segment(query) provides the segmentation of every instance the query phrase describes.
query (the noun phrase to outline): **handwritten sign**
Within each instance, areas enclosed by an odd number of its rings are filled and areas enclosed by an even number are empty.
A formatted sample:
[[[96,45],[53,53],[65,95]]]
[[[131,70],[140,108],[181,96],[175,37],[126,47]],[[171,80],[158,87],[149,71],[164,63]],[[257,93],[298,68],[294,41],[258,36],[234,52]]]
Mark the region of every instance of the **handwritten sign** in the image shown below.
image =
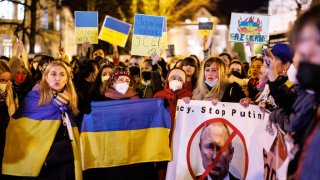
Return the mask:
[[[86,42],[90,42],[92,44],[97,44],[98,42],[98,12],[79,11],[75,11],[75,28],[76,42],[77,44],[81,44]]]
[[[201,36],[208,36],[212,33],[213,29],[213,22],[199,22],[199,27],[198,34]]]
[[[238,13],[232,13],[230,25],[229,37],[229,41],[242,42],[249,42],[261,44],[267,44],[269,39],[269,16],[267,15],[250,14]]]
[[[163,29],[164,21],[164,17],[162,16],[153,16],[141,14],[136,14],[134,20],[134,26],[132,44],[131,55],[149,56],[153,53],[157,53],[160,54],[161,40]]]
[[[129,33],[132,25],[109,16],[106,16],[104,20],[103,26],[99,34],[99,39],[108,42],[112,44],[115,44],[119,46],[124,47],[127,41]]]

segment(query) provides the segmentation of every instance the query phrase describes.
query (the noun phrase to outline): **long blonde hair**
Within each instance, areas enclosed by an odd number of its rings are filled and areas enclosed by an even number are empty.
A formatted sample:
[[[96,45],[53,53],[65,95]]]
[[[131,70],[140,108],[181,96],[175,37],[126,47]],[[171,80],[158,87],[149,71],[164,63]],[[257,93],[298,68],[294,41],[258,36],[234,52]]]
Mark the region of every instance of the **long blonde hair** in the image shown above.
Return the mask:
[[[15,100],[13,95],[12,84],[10,80],[10,78],[8,82],[7,81],[6,92],[7,92],[6,103],[8,108],[8,112],[11,117],[14,114],[18,107],[18,103],[17,99]],[[11,73],[8,64],[4,60],[0,60],[0,74],[4,73],[6,72]]]
[[[46,78],[53,67],[58,66],[62,67],[66,70],[67,78],[68,79],[66,84],[64,88],[64,91],[68,93],[69,95],[70,100],[68,105],[69,107],[75,115],[79,113],[79,111],[77,107],[78,103],[78,99],[72,80],[70,73],[70,68],[68,68],[64,62],[60,61],[53,61],[48,65],[43,74],[42,78],[40,82],[40,99],[38,103],[38,106],[42,106],[45,105],[50,104],[53,96],[53,91],[50,87],[46,80]]]
[[[211,100],[212,98],[216,98],[220,100],[221,100],[222,97],[228,81],[227,80],[227,70],[226,65],[221,58],[217,57],[211,57],[202,63],[199,75],[199,79],[198,79],[196,87],[193,92],[193,99],[198,100]],[[216,85],[209,91],[206,84],[205,83],[205,69],[206,67],[210,67],[212,63],[216,63],[217,68],[218,72],[218,81]]]

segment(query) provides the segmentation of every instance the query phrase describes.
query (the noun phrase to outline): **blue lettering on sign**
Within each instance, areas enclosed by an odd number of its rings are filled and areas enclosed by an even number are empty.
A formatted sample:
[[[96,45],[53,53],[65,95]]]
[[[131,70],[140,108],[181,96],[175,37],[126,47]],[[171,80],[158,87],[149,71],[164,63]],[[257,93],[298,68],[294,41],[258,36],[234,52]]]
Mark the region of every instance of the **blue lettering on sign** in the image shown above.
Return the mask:
[[[240,41],[244,41],[243,37],[244,35],[245,34],[241,34],[240,39]]]
[[[152,36],[157,37],[161,37],[162,35],[163,28],[164,22],[164,17],[160,16],[152,16],[140,14],[136,14],[135,16],[134,23],[134,30],[133,34],[136,35]]]

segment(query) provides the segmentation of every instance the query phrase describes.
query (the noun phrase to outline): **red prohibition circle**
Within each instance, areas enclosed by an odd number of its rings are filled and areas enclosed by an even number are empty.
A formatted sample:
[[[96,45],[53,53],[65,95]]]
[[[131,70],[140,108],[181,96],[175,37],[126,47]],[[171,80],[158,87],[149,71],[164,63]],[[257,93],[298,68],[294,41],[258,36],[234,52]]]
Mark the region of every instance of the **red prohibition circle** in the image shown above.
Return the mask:
[[[244,146],[245,154],[245,163],[244,174],[244,178],[242,179],[246,179],[248,167],[248,153],[245,139],[241,132],[232,124],[230,122],[223,118],[212,118],[214,119],[210,119],[200,124],[195,130],[192,134],[188,142],[186,157],[187,161],[187,164],[189,172],[193,179],[196,179],[196,176],[193,171],[191,166],[190,157],[190,153],[191,145],[197,133],[205,126],[212,123],[216,122],[220,122],[224,123],[230,127],[233,131],[233,133],[234,133],[239,136]]]

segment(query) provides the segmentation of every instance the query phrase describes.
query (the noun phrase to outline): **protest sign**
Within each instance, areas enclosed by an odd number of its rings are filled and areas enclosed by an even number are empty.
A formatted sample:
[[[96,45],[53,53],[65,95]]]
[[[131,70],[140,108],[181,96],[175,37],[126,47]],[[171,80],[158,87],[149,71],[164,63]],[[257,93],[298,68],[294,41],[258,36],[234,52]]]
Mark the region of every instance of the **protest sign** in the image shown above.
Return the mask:
[[[267,44],[269,39],[269,15],[250,14],[240,13],[232,13],[230,24],[229,39],[229,41],[242,42],[249,42],[261,44]]]
[[[103,40],[112,44],[115,44],[119,46],[124,47],[127,41],[131,27],[131,26],[132,25],[109,16],[106,16],[104,20],[103,26],[99,34],[99,39]]]
[[[198,33],[201,36],[210,36],[213,30],[213,22],[199,22]]]
[[[161,43],[162,31],[163,33],[164,17],[162,16],[153,16],[141,14],[136,14],[134,20],[134,25],[132,43],[131,55],[149,56],[154,53],[160,54]]]
[[[98,12],[80,11],[75,11],[75,28],[76,42],[77,44],[81,44],[86,42],[90,42],[92,44],[97,44],[98,42]]]
[[[172,147],[173,155],[173,161],[168,164],[167,175],[167,180],[176,179],[204,179],[209,176],[213,179],[224,179],[228,177],[231,179],[263,179],[265,175],[265,154],[269,153],[277,135],[277,129],[268,122],[268,113],[262,112],[258,106],[250,105],[247,109],[236,103],[226,103],[220,102],[215,106],[209,101],[191,101],[188,105],[179,99],[176,111],[176,122],[175,129],[173,133],[173,143]]]
[[[170,116],[168,111],[164,108],[164,103],[162,99],[142,99],[140,100],[121,100],[115,101],[91,102],[91,113],[84,116],[80,136],[82,161],[84,170],[92,168],[102,168],[126,165],[146,162],[171,161],[171,154],[169,146]]]
[[[162,49],[166,49],[168,48],[168,44],[167,29],[167,24],[166,17],[164,17],[164,22],[162,35],[161,42],[161,47]]]

